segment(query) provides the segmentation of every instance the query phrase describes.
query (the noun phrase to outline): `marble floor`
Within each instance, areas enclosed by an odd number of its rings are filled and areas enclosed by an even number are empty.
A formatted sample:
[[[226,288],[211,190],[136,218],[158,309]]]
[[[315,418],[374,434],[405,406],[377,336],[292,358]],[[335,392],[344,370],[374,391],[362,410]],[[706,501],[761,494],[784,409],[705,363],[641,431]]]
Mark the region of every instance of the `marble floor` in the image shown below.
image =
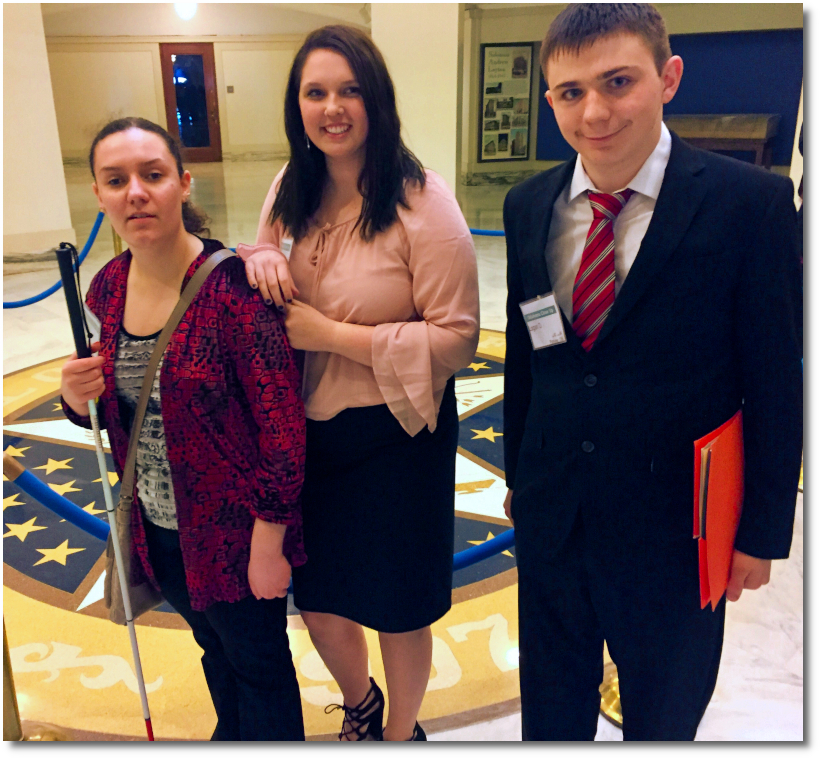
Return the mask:
[[[715,694],[699,730],[698,740],[717,741],[803,740],[803,494],[799,494],[791,558],[774,563],[771,584],[756,592],[745,592],[740,602],[728,605],[723,660]],[[230,246],[253,241],[262,200],[281,163],[271,162],[192,164],[194,202],[204,208],[212,218],[212,235]],[[57,294],[40,303],[3,312],[3,366],[5,375],[64,356],[72,350],[63,297]],[[503,331],[505,324],[505,254],[503,238],[476,237],[483,329]],[[509,186],[461,187],[458,199],[471,228],[502,229],[502,203]],[[56,264],[19,263],[3,265],[3,300],[8,301],[30,297],[58,279]],[[518,740],[520,736],[520,714],[515,712],[469,726],[430,733],[430,741],[479,741]],[[86,240],[97,212],[87,169],[67,166],[66,175],[72,219],[80,244]],[[83,286],[113,254],[113,237],[106,221],[82,271]],[[621,740],[621,732],[601,717],[597,739],[607,741]]]
[[[234,248],[238,242],[254,242],[262,202],[273,178],[282,166],[282,162],[226,162],[203,164],[192,164],[188,167],[193,176],[192,201],[207,212],[211,219],[211,236]],[[57,295],[22,309],[4,310],[4,374],[65,354],[65,344],[71,344],[70,329],[64,318],[64,301]],[[503,238],[476,236],[475,241],[479,262],[482,328],[502,331],[505,327],[505,250]],[[464,194],[459,199],[470,228],[502,230],[502,203],[509,186],[463,187]],[[97,206],[90,189],[91,179],[87,167],[68,166],[65,170],[72,221],[80,248],[87,238],[97,215]],[[3,284],[5,301],[23,299],[42,290],[42,284],[56,279],[56,264],[5,263]],[[80,275],[85,285],[113,254],[114,244],[111,229],[106,219]],[[43,330],[42,323],[54,318],[53,328]]]

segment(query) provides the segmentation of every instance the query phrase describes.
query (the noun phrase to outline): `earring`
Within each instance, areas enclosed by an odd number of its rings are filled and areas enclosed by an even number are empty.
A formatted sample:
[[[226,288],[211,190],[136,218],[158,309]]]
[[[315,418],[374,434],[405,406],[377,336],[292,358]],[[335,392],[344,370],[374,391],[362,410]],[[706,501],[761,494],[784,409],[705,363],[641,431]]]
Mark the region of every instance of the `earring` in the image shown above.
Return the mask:
[[[311,148],[311,143],[306,132],[305,133],[305,138],[307,149],[310,150]]]

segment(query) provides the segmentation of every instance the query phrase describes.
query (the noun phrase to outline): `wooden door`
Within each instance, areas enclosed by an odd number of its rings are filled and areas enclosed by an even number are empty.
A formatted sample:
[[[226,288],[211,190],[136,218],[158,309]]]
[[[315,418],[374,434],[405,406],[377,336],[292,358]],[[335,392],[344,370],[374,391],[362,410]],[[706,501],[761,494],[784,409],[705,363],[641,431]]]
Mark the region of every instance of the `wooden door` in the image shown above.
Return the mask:
[[[217,162],[222,160],[221,141],[213,48],[212,43],[160,43],[160,51],[167,124],[169,134],[179,137],[184,162]]]

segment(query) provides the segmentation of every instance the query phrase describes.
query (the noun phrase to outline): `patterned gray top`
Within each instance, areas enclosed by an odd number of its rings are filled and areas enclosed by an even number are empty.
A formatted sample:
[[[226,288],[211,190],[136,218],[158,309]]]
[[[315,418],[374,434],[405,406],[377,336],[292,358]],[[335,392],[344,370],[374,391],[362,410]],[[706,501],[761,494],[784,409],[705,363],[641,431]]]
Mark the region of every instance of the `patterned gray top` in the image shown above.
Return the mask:
[[[164,528],[177,530],[176,506],[169,462],[167,457],[165,433],[161,411],[159,379],[162,365],[162,359],[156,373],[137,447],[136,464],[137,493],[145,516],[154,524]],[[119,335],[114,371],[116,391],[118,396],[128,408],[132,419],[135,413],[142,383],[150,357],[160,333],[143,337],[136,337],[121,329]]]

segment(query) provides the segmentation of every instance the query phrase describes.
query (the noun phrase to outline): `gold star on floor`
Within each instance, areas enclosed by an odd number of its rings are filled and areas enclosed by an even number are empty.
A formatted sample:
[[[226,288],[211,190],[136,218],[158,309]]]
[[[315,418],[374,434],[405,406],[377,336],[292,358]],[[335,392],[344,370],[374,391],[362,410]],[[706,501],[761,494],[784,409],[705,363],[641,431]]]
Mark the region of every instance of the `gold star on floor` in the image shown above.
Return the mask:
[[[65,496],[66,493],[71,492],[77,492],[82,491],[81,488],[74,488],[73,486],[76,480],[71,480],[73,481],[60,485],[50,483],[47,485],[53,490],[59,494]]]
[[[13,457],[25,457],[23,452],[31,448],[27,447],[17,448],[12,445],[9,445],[4,452]]]
[[[48,458],[47,464],[41,466],[35,467],[35,470],[44,469],[46,470],[46,475],[49,475],[57,470],[66,469],[73,469],[68,463],[74,459],[72,458],[66,459],[62,461],[56,461],[50,458]]]
[[[35,526],[36,516],[23,524],[14,524],[6,523],[5,525],[8,527],[9,531],[3,534],[3,538],[11,536],[17,537],[23,543],[30,532],[46,529],[48,528],[46,526]]]
[[[497,436],[503,436],[503,433],[495,433],[492,426],[487,429],[482,431],[480,430],[472,429],[470,430],[476,434],[472,439],[486,439],[494,443]]]
[[[480,363],[471,363],[468,367],[476,372],[482,369],[490,369],[486,362],[482,362]]]
[[[456,493],[467,494],[475,494],[489,488],[494,482],[494,480],[486,480],[462,483],[456,483],[455,488]]]
[[[56,403],[54,403],[54,412],[61,411],[62,411],[62,404],[58,402]]]
[[[26,503],[20,502],[15,502],[20,493],[16,493],[10,496],[3,499],[3,512],[9,507],[23,505]]]
[[[101,514],[105,513],[105,509],[97,509],[93,506],[95,506],[95,501],[93,501],[82,509],[91,515]]]
[[[86,548],[70,548],[66,539],[61,545],[56,548],[50,549],[37,549],[44,557],[34,564],[34,566],[53,561],[65,566],[67,557],[71,554],[81,552]]]
[[[476,545],[483,544],[488,541],[494,538],[493,532],[488,532],[488,536],[487,536],[486,540],[469,541],[468,540],[469,544]],[[511,557],[513,557],[512,553],[508,550],[504,550],[501,554]]]
[[[118,476],[115,472],[107,472],[108,479],[109,481],[109,485],[112,486],[119,481]],[[93,481],[94,483],[103,481],[99,478]]]

